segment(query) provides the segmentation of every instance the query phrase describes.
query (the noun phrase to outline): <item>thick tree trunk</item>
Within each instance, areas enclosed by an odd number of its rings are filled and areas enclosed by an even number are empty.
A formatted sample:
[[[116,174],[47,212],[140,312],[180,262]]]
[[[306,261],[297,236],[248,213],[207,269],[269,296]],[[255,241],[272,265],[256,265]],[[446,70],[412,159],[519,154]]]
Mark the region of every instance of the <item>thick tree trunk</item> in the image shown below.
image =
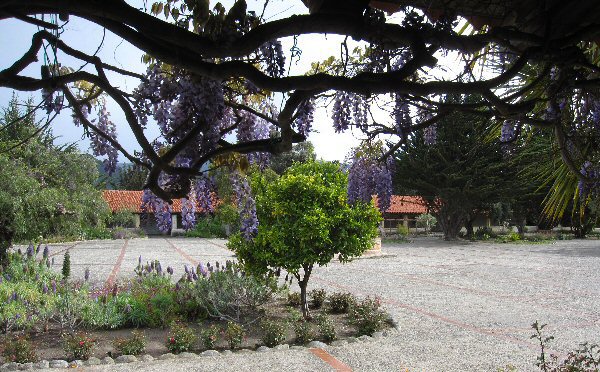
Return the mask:
[[[13,235],[14,235],[12,231],[9,227],[5,226],[0,223],[0,267],[5,267],[8,263],[8,250],[12,244]]]
[[[466,235],[468,238],[472,238],[474,235],[474,230],[473,223],[475,218],[474,217],[470,217],[466,219],[465,224],[466,231]]]
[[[439,217],[438,221],[443,232],[445,240],[458,240],[458,235],[467,215],[462,210],[458,208],[454,208],[448,205],[442,205],[439,210]]]

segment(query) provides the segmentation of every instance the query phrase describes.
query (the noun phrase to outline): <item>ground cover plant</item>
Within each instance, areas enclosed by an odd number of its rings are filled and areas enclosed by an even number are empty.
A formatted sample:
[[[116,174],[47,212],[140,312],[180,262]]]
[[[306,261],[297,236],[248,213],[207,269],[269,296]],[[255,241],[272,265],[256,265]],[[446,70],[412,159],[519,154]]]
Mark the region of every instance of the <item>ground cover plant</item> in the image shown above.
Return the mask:
[[[31,245],[23,252],[10,252],[8,265],[0,274],[0,299],[8,305],[0,307],[0,321],[2,326],[3,354],[2,361],[40,359],[85,359],[90,356],[151,354],[157,356],[168,351],[175,353],[213,349],[255,348],[261,345],[273,346],[283,343],[295,343],[304,344],[312,340],[331,341],[335,339],[362,334],[346,314],[336,314],[357,302],[350,294],[328,296],[324,290],[317,288],[311,292],[317,300],[310,303],[314,319],[305,319],[295,306],[289,307],[286,290],[278,287],[273,278],[261,279],[243,271],[242,267],[232,262],[209,264],[180,268],[178,274],[172,266],[164,269],[158,260],[145,261],[140,257],[134,272],[130,278],[109,287],[97,286],[89,281],[89,269],[83,278],[64,277],[61,267],[52,267],[49,248]]]

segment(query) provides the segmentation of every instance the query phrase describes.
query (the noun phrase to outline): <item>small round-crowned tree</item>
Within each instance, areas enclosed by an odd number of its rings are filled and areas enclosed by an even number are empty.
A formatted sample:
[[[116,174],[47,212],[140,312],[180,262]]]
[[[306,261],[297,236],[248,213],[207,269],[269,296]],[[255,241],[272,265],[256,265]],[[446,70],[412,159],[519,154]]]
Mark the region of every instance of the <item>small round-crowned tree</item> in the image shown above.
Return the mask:
[[[372,203],[357,202],[352,205],[348,203],[347,192],[348,177],[337,164],[319,161],[293,165],[280,177],[268,176],[262,173],[257,173],[252,176],[252,188],[254,192],[259,223],[257,235],[249,241],[239,234],[231,238],[229,244],[247,270],[257,275],[267,275],[283,268],[297,279],[301,293],[301,306],[304,317],[310,317],[307,302],[307,284],[315,265],[327,265],[337,254],[341,262],[345,262],[361,254],[372,246],[381,217],[379,212]]]

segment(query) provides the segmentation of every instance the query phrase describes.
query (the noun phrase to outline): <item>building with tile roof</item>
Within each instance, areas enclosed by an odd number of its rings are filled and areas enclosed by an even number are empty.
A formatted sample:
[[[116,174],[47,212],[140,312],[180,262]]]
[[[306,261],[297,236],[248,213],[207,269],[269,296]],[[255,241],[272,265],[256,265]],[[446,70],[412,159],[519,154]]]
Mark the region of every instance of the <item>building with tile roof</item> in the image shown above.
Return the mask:
[[[135,227],[144,229],[147,234],[159,234],[153,215],[149,215],[141,209],[143,191],[139,190],[103,190],[102,195],[112,212],[129,211],[135,215]],[[173,199],[171,216],[172,220],[172,234],[181,230],[181,218],[182,206],[181,199]],[[204,214],[203,210],[198,204],[196,207],[197,214]],[[217,205],[216,197],[212,204]]]

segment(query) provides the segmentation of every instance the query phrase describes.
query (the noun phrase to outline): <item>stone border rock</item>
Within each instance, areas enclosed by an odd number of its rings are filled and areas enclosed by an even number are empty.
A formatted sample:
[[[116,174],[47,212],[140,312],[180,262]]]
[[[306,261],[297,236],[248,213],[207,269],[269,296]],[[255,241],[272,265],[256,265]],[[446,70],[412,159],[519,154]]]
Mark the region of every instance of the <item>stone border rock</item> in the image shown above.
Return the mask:
[[[229,350],[206,350],[200,353],[184,352],[178,354],[166,353],[155,358],[150,355],[135,356],[131,355],[122,355],[114,359],[108,356],[102,359],[91,357],[85,361],[77,360],[70,362],[63,360],[42,360],[35,363],[26,363],[22,364],[11,362],[0,365],[0,372],[8,371],[27,370],[55,368],[73,368],[97,365],[108,365],[141,362],[151,362],[155,360],[166,360],[179,358],[184,359],[190,359],[206,357],[219,357],[236,354],[275,352],[290,350],[306,350],[312,348],[341,347],[352,343],[363,342],[369,342],[386,337],[397,331],[396,327],[391,329],[379,332],[375,332],[372,336],[365,335],[357,337],[349,337],[344,339],[336,340],[328,344],[318,341],[312,341],[305,345],[291,345],[285,344],[277,345],[272,348],[264,346],[259,346],[256,350],[246,349],[240,349],[235,351]]]

